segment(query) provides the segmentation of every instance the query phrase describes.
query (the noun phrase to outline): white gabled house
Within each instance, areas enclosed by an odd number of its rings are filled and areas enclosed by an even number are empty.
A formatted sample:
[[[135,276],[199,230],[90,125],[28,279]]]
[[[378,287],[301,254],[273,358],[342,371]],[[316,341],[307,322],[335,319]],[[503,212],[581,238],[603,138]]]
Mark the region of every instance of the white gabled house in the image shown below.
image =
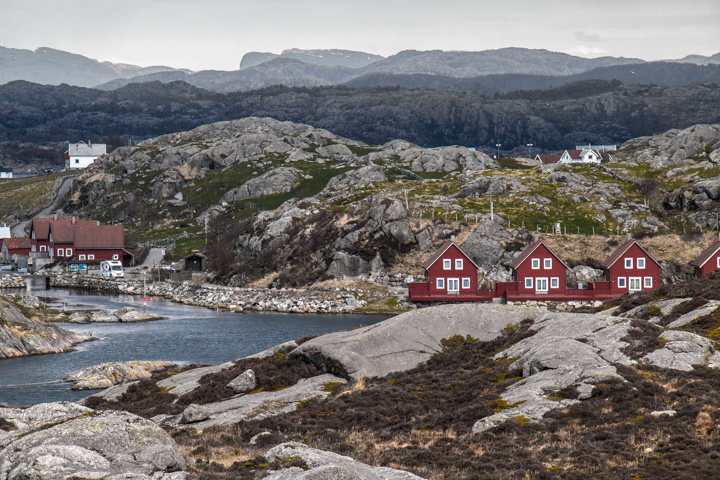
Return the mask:
[[[609,154],[603,154],[595,149],[586,147],[582,149],[565,150],[561,156],[557,163],[563,164],[574,163],[600,163],[604,161],[611,161],[612,159]]]
[[[69,144],[68,151],[65,152],[65,157],[66,163],[65,168],[66,170],[75,169],[80,169],[85,168],[91,164],[100,156],[106,154],[106,144],[94,144],[91,142],[86,143],[81,140],[79,143]]]

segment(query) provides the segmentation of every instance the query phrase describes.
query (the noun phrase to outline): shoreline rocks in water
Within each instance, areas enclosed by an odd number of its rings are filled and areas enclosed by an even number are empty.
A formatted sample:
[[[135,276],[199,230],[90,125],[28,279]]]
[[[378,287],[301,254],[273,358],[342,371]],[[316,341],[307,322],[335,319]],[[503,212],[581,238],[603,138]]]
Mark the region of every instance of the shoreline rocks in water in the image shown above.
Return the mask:
[[[165,318],[154,313],[144,312],[132,307],[124,307],[114,312],[100,311],[93,311],[89,312],[81,311],[76,312],[69,316],[67,321],[71,323],[108,323],[117,322],[130,323],[164,319]]]
[[[13,302],[6,297],[0,297],[0,359],[30,355],[67,352],[76,344],[96,339],[96,338],[88,334],[77,333],[68,331],[52,324],[43,322],[37,317],[29,317]]]
[[[64,381],[76,383],[70,388],[73,390],[80,390],[103,389],[116,385],[151,377],[152,373],[161,372],[177,366],[174,363],[165,361],[129,361],[127,362],[110,362],[101,364],[86,368],[79,372],[67,376]]]

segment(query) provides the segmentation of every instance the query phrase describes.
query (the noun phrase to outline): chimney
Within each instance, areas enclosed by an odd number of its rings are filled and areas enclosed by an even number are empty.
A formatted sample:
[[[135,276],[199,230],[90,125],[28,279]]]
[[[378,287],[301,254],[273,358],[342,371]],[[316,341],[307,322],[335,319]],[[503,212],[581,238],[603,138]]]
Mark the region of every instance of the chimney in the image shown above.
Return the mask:
[[[100,226],[100,221],[98,220],[99,221],[95,221],[97,222],[97,226]]]
[[[534,233],[534,241],[537,242],[539,238],[538,232],[536,230]]]
[[[454,242],[455,242],[455,235],[451,235],[451,241]]]
[[[71,220],[71,223],[74,224],[76,223],[76,218],[74,215]]]
[[[55,213],[53,217],[54,221],[57,221],[58,219],[57,213],[56,215]]]
[[[627,232],[626,235],[626,240],[628,240],[628,241],[632,239],[631,233],[629,232]]]

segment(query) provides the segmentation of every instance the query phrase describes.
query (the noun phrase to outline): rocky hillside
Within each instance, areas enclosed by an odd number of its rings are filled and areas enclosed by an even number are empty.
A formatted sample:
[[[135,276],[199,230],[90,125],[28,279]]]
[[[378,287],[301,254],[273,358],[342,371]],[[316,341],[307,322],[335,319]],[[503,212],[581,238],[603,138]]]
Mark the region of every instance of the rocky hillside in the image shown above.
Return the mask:
[[[187,463],[189,478],[250,479],[323,478],[328,473],[366,479],[466,479],[705,478],[712,478],[720,466],[718,385],[720,313],[720,277],[713,275],[706,279],[663,287],[651,294],[626,295],[589,313],[561,313],[539,308],[496,305],[446,305],[409,312],[369,327],[293,341],[246,358],[215,366],[195,367],[111,388],[86,399],[83,417],[143,424],[132,414],[147,418],[170,433],[184,457],[184,463],[173,454],[173,446],[158,432],[168,462],[154,465],[157,471],[178,469]],[[23,414],[13,409],[0,409],[0,441],[5,445],[18,445],[27,430],[12,431],[34,416],[40,405]],[[36,450],[13,448],[0,455],[0,472],[31,463]],[[66,475],[78,470],[79,456],[71,448],[63,453]],[[125,468],[150,468],[143,454]],[[64,444],[87,446],[87,439],[74,435]],[[57,404],[43,407],[46,412],[59,411]],[[71,431],[62,420],[53,428]]]
[[[365,278],[391,284],[424,274],[420,266],[434,249],[453,235],[481,266],[487,283],[509,278],[512,259],[530,240],[534,229],[545,235],[576,271],[574,281],[587,282],[600,276],[599,266],[626,232],[646,237],[645,241],[665,267],[666,282],[689,277],[692,272],[687,264],[708,245],[717,213],[720,135],[717,126],[702,126],[630,142],[615,153],[624,160],[595,167],[536,166],[530,160],[499,159],[461,147],[427,149],[402,141],[370,146],[310,126],[261,118],[248,118],[204,126],[190,131],[160,137],[110,153],[74,179],[67,196],[59,202],[64,214],[123,222],[127,230],[141,241],[174,244],[177,259],[193,248],[205,250],[217,281],[235,286],[305,286],[328,279]],[[672,152],[673,160],[638,149],[643,144],[665,143],[662,152]],[[549,235],[558,222],[562,235]],[[495,216],[489,218],[491,195]],[[679,196],[686,203],[673,206]]]
[[[47,321],[40,320],[35,314],[32,305],[28,306],[17,303],[17,299],[2,296],[0,300],[0,359],[20,356],[53,353],[59,353],[69,351],[75,344],[95,339],[88,335],[71,332],[58,327]]]

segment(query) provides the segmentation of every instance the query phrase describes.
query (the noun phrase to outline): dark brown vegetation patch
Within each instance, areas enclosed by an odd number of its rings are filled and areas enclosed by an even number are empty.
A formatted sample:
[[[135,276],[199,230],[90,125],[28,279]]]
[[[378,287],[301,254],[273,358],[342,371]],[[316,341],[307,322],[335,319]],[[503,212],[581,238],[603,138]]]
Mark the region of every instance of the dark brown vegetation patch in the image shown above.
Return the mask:
[[[633,360],[636,360],[664,345],[658,336],[663,332],[661,328],[645,320],[631,320],[631,326],[626,336],[620,340],[629,343],[626,347],[622,349],[623,353]]]
[[[200,387],[182,396],[173,395],[172,389],[164,389],[157,384],[160,380],[167,378],[168,374],[142,380],[136,384],[130,386],[126,392],[116,401],[108,401],[99,397],[91,397],[86,400],[87,407],[101,410],[106,409],[125,410],[147,418],[162,414],[179,415],[190,403],[203,404],[215,402],[230,398],[236,394],[226,385],[248,369],[253,369],[258,386],[254,392],[279,390],[293,385],[302,379],[316,376],[320,373],[314,367],[289,360],[284,356],[293,348],[289,347],[268,358],[257,358],[238,360],[234,366],[219,372],[207,374],[199,380]]]
[[[404,469],[430,479],[635,479],[683,479],[716,478],[720,467],[720,395],[720,374],[701,366],[690,372],[678,372],[645,365],[641,368],[616,367],[627,382],[613,381],[597,384],[590,399],[550,412],[538,423],[519,417],[480,434],[472,434],[471,427],[478,419],[511,406],[499,398],[506,387],[516,382],[521,372],[508,370],[509,362],[492,360],[493,355],[529,334],[526,323],[513,332],[509,330],[496,342],[479,342],[471,338],[454,337],[444,342],[443,351],[413,370],[377,379],[362,379],[351,384],[335,387],[329,399],[308,402],[289,415],[224,427],[211,427],[199,432],[185,430],[172,433],[189,460],[192,479],[250,479],[265,467],[261,456],[270,445],[292,440],[352,457],[367,464]],[[652,337],[657,338],[658,328],[647,321],[635,321],[626,339],[631,357],[654,348]],[[264,446],[248,446],[248,439],[261,432],[271,432]],[[554,394],[554,398],[575,398],[574,387]]]
[[[13,431],[17,430],[17,426],[12,422],[6,419],[0,417],[0,430],[8,432],[9,431]]]

